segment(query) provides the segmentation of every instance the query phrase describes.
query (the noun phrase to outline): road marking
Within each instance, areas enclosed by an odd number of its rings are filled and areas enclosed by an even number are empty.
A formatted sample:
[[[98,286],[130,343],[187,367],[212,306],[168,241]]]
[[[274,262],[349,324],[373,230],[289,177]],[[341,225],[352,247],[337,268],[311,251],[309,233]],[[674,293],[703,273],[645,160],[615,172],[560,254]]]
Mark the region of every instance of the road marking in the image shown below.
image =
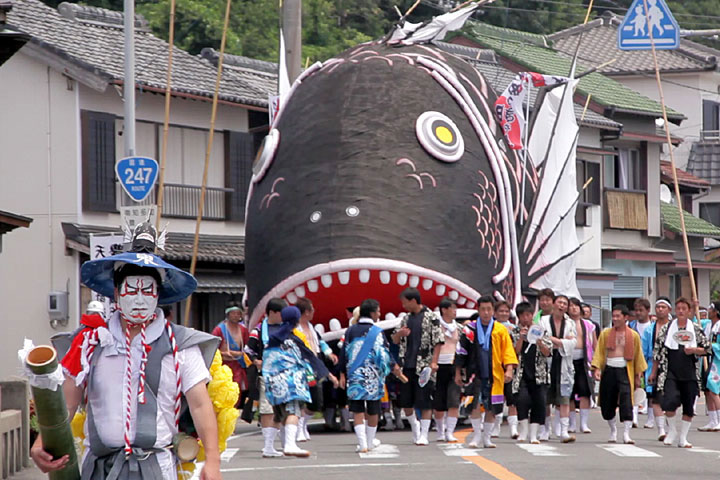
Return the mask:
[[[457,444],[438,444],[437,446],[446,456],[457,457],[463,457],[480,455],[481,449],[475,449],[469,448],[463,444],[459,443]]]
[[[366,453],[359,453],[360,458],[365,459],[374,459],[395,458],[399,456],[399,449],[397,446],[389,444],[380,444],[379,446],[374,448]]]
[[[226,450],[221,453],[220,457],[222,462],[229,462],[233,457],[239,450],[239,448],[226,448]]]
[[[560,453],[557,447],[545,444],[515,444],[520,448],[535,456],[552,456],[556,457],[569,456],[575,456],[570,454]]]
[[[499,480],[524,480],[523,478],[510,471],[501,465],[486,458],[481,456],[469,456],[462,458],[473,463],[478,466],[487,473]]]
[[[617,456],[624,457],[662,457],[658,453],[640,448],[634,445],[626,444],[597,444],[597,446]]]
[[[691,452],[700,453],[705,453],[720,454],[720,451],[716,450],[708,449],[701,447],[692,447],[694,448],[686,449],[686,450]]]
[[[425,463],[350,463],[346,464],[333,464],[325,465],[321,464],[305,465],[280,466],[272,467],[242,467],[221,469],[221,472],[226,473],[237,472],[260,471],[285,470],[308,469],[341,469],[360,467],[413,467],[425,465]]]

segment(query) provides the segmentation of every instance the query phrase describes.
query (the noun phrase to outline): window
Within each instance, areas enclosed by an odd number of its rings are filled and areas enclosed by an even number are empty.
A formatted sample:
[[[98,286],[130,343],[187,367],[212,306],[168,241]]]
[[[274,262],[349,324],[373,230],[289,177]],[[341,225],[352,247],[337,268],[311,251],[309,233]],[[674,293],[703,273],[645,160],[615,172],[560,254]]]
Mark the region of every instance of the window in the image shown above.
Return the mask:
[[[703,133],[702,138],[705,139],[711,138],[716,139],[720,138],[720,103],[718,102],[707,100],[703,100],[703,123],[702,127]]]
[[[644,158],[637,149],[617,149],[617,155],[609,155],[604,157],[605,188],[625,190],[645,191],[646,189]]]
[[[587,207],[601,204],[601,191],[600,164],[595,162],[584,160],[576,160],[577,182],[577,188],[580,195],[576,211],[576,225],[583,226],[587,226]],[[593,179],[584,190],[583,187],[588,180]]]
[[[90,211],[113,212],[117,211],[116,198],[115,163],[115,116],[104,112],[81,111],[82,169],[82,204],[84,210]]]
[[[720,203],[699,203],[699,213],[701,218],[717,226],[720,226]]]
[[[252,175],[252,166],[256,149],[254,136],[250,133],[226,131],[225,136],[225,187],[234,191],[225,197],[225,209],[228,221],[244,221],[246,200]]]

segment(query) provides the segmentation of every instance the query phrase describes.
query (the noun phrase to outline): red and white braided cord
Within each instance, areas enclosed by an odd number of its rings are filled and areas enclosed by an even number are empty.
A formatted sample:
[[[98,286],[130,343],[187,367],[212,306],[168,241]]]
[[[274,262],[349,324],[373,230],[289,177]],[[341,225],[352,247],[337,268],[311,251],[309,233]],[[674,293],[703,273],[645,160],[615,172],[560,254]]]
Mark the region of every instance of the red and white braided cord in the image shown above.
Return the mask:
[[[178,349],[174,333],[169,320],[166,320],[166,326],[171,345],[176,383],[176,392],[174,409],[175,421],[175,426],[178,427],[179,423],[181,404],[182,393],[181,388],[180,367],[178,357]]]
[[[99,342],[99,336],[98,329],[94,329],[84,334],[88,342],[88,347],[86,351],[86,362],[88,366],[88,370],[90,368],[91,362],[95,348]],[[89,370],[85,378],[84,385],[84,402],[87,409],[88,403],[88,392]]]
[[[130,436],[132,395],[131,391],[132,389],[132,373],[131,364],[132,360],[131,349],[131,339],[129,326],[126,325],[125,329],[126,337],[125,345],[127,358],[126,363],[126,411],[124,427],[124,441],[125,445],[124,450],[126,455],[131,455],[132,451]]]

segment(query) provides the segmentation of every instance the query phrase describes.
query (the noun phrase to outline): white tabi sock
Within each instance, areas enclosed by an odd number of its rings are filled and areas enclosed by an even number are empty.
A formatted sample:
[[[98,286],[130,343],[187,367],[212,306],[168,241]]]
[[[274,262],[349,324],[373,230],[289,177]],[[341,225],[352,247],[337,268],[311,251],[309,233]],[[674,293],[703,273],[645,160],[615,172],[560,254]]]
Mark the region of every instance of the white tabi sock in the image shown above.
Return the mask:
[[[419,437],[420,433],[420,426],[414,411],[410,415],[406,417],[411,427],[413,436],[413,443],[416,443]]]
[[[720,427],[720,411],[717,410],[709,412],[714,414],[714,417],[712,417],[713,423],[714,421],[713,428],[718,428],[719,425]]]
[[[366,432],[366,428],[364,424],[359,424],[354,426],[354,430],[358,439],[358,452],[363,453],[368,450],[368,441]]]
[[[308,441],[311,439],[308,428],[309,421],[312,417],[313,416],[309,414],[305,414],[304,416],[303,414],[303,429],[305,437]]]
[[[538,436],[538,429],[540,426],[539,424],[531,423],[529,426],[529,440],[528,438],[529,443],[534,444],[535,444],[539,443]]]
[[[574,409],[571,408],[570,412],[569,413],[569,432],[573,432],[577,431],[576,413]]]
[[[305,425],[306,419],[305,415],[301,415],[298,420],[297,429],[297,434],[296,441],[301,442],[307,441],[307,439],[305,435]]]
[[[297,450],[298,448],[296,442],[298,427],[298,425],[292,424],[285,424],[284,429],[285,436],[284,450]]]
[[[503,418],[503,414],[499,414],[495,416],[495,419],[492,424],[493,426],[491,436],[493,438],[499,437],[501,431],[501,427]]]
[[[610,433],[608,442],[611,443],[615,443],[617,440],[617,428],[616,419],[614,416],[612,419],[608,420],[607,421],[608,424],[610,429]]]
[[[591,433],[591,431],[588,425],[588,424],[590,409],[580,409],[580,431],[583,433]]]
[[[691,425],[691,421],[687,421],[683,420],[681,423],[680,431],[680,435],[679,439],[678,446],[682,448],[691,448],[692,444],[688,442],[687,438]]]
[[[436,425],[438,441],[445,441],[446,437],[446,430],[445,417],[444,417],[440,419],[436,419]]]
[[[519,421],[515,428],[518,430],[517,435],[517,442],[522,443],[527,442],[528,438],[528,431],[529,419]],[[517,422],[517,417],[515,417],[515,418]]]
[[[560,437],[561,435],[560,411],[559,408],[555,408],[555,413],[553,417],[553,433],[556,437]]]
[[[377,426],[373,427],[370,426],[366,426],[366,436],[368,449],[370,450],[374,448],[374,444],[376,436],[377,428]]]
[[[654,410],[650,405],[648,405],[647,412],[647,416],[648,416],[646,424],[647,429],[648,428],[652,428],[652,426],[654,426],[655,417]]]
[[[455,437],[454,436],[454,432],[458,421],[458,417],[453,417],[447,416],[446,419],[446,437],[449,441],[450,440]]]
[[[420,430],[420,435],[421,439],[423,439],[427,440],[428,438],[429,431],[431,424],[431,419],[421,419],[420,422],[421,429]]]
[[[279,430],[273,427],[267,427],[262,429],[262,433],[264,440],[264,447],[262,451],[263,455],[269,456],[282,455],[274,449],[274,442]]]
[[[283,448],[284,450],[285,444],[285,426],[281,426],[281,428],[279,429],[281,444],[281,448]]]
[[[560,419],[561,429],[561,435],[560,435],[563,441],[563,442],[567,443],[569,441],[573,441],[575,437],[571,436],[568,431],[569,429],[569,418],[565,417],[561,417]]]
[[[639,408],[638,406],[634,406],[633,409],[633,416],[632,423],[635,425],[639,424],[638,423],[638,412]]]
[[[471,418],[471,423],[473,430],[473,434],[469,443],[470,447],[477,447],[481,438],[482,434],[482,423],[483,423],[481,418]]]
[[[664,442],[665,445],[673,445],[677,438],[677,416],[670,417],[666,417],[668,425],[667,432]]]
[[[659,438],[661,437],[665,437],[666,433],[666,416],[664,415],[660,415],[655,418],[655,421],[658,432],[658,436],[659,440],[663,440],[665,438]]]
[[[517,415],[509,415],[507,418],[508,424],[510,428],[511,436],[511,438],[517,438],[518,436],[518,419]]]
[[[630,433],[633,427],[633,422],[631,421],[625,421],[623,422],[624,426],[623,441],[626,444],[634,444],[634,441],[630,438]]]
[[[491,441],[492,433],[495,422],[489,423],[484,423],[484,428],[482,436],[483,440],[483,448],[495,448],[495,444]]]

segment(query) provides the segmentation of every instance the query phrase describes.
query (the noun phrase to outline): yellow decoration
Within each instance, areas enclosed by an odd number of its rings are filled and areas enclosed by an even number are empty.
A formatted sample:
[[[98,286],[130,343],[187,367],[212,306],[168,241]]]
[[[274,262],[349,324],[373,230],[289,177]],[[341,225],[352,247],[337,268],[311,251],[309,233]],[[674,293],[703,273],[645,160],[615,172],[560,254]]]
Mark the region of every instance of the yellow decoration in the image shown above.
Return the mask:
[[[178,480],[188,480],[192,477],[195,470],[196,466],[194,462],[189,462],[185,463],[182,463],[178,469],[177,474]]]
[[[293,329],[293,334],[301,340],[305,345],[308,349],[312,350],[312,346],[310,344],[309,340],[305,334],[301,329],[297,328]]]
[[[453,135],[451,131],[445,126],[438,126],[435,131],[436,137],[442,142],[446,144],[452,143],[453,139]]]
[[[237,419],[239,418],[240,413],[238,409],[232,408],[226,408],[219,412],[217,416],[218,432],[218,440],[224,443],[234,431]]]
[[[229,381],[224,379],[214,379],[208,384],[208,392],[212,401],[214,410],[216,414],[219,414],[222,410],[234,407],[238,400],[239,396],[239,388],[238,384],[232,381],[231,377]]]
[[[205,452],[204,447],[201,440],[198,440],[199,448],[198,454],[196,460],[198,462],[204,462],[206,458],[205,457]]]
[[[76,412],[71,422],[71,429],[74,437],[81,440],[85,438],[84,430],[84,426],[86,418],[86,412],[83,410],[79,410],[81,411]]]

